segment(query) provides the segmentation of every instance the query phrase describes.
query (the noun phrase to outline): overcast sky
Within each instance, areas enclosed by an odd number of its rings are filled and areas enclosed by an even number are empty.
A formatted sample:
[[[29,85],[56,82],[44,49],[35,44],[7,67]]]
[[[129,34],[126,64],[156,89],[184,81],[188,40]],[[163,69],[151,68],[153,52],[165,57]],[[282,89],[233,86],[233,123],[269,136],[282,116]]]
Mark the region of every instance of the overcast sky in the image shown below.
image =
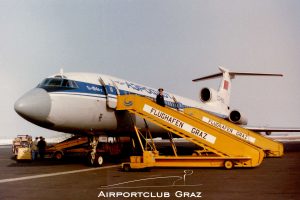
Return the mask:
[[[51,137],[58,134],[29,123],[16,114],[13,107],[16,100],[26,92],[34,87],[44,78],[58,72],[62,68],[66,71],[76,71],[102,73],[111,75],[154,87],[163,87],[167,90],[197,100],[200,88],[206,86],[218,88],[219,79],[196,83],[192,83],[191,79],[218,72],[217,66],[221,65],[234,71],[266,72],[283,73],[284,78],[272,77],[237,77],[233,82],[231,107],[239,109],[247,116],[250,125],[287,126],[300,127],[300,4],[298,0],[254,0],[246,1],[180,0],[63,0],[0,0],[0,69],[1,73],[0,86],[2,94],[0,100],[0,138],[12,138],[18,134],[42,135],[46,137]]]

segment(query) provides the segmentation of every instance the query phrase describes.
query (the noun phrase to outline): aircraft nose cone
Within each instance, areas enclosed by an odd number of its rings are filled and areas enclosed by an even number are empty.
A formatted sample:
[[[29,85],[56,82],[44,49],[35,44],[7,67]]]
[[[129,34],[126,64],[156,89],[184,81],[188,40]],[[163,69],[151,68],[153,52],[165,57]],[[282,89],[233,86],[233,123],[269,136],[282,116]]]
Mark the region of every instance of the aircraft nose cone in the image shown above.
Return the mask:
[[[47,118],[49,115],[51,107],[51,100],[49,94],[43,89],[39,88],[35,88],[22,96],[21,98],[17,100],[14,106],[15,111],[21,116],[29,121],[34,122],[43,122],[47,121]]]

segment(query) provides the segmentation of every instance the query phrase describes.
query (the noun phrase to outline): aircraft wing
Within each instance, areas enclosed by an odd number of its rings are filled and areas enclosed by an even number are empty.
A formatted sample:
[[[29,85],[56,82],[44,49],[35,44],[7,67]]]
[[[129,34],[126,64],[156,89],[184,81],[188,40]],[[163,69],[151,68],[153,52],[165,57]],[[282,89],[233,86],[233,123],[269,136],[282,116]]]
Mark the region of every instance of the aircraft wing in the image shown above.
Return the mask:
[[[244,128],[257,132],[264,132],[268,135],[269,135],[273,132],[296,132],[300,133],[300,128],[294,128],[282,127],[284,128],[276,127],[259,127],[247,126],[243,126]]]

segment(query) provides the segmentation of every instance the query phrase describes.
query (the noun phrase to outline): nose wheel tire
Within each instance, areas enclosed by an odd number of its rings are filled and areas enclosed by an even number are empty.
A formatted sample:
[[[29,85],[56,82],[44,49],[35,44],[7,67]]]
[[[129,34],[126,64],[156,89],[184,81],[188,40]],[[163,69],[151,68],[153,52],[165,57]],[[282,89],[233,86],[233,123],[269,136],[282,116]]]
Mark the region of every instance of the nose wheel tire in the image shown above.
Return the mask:
[[[101,155],[96,155],[95,162],[96,166],[102,166],[104,161],[103,156]]]
[[[97,154],[93,157],[91,153],[88,155],[88,164],[91,166],[98,167],[103,165],[104,161],[104,159],[102,155],[101,154]]]
[[[89,166],[93,166],[94,164],[95,159],[93,157],[90,152],[87,157],[87,163]]]

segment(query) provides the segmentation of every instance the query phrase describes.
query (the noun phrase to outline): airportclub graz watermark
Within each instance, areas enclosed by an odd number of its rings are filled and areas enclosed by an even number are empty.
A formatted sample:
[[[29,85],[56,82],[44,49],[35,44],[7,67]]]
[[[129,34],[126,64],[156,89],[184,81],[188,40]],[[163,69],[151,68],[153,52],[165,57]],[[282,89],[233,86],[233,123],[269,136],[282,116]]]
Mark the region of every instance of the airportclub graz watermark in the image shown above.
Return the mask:
[[[123,192],[119,191],[115,192],[111,191],[100,191],[98,198],[110,198],[108,199],[115,198],[131,198],[129,199],[136,198],[144,198],[142,199],[151,198],[172,198],[170,199],[179,198],[202,198],[202,192],[192,192],[180,190],[177,191],[173,193],[173,192],[164,191],[166,192],[142,192],[144,191],[138,192]]]
[[[187,177],[193,174],[193,170],[184,170],[182,176],[162,176],[139,179],[118,183],[110,185],[102,186],[97,189],[100,189],[98,196],[99,199],[114,199],[112,198],[121,199],[132,199],[136,198],[139,199],[158,198],[163,199],[168,198],[172,199],[177,198],[199,198],[199,199],[203,197],[203,193],[198,189],[204,184],[187,184]],[[158,181],[160,180],[168,183],[163,185],[154,185],[140,186],[144,183],[151,181]],[[129,186],[132,184],[136,185],[138,186]],[[153,190],[155,191],[148,191]]]

